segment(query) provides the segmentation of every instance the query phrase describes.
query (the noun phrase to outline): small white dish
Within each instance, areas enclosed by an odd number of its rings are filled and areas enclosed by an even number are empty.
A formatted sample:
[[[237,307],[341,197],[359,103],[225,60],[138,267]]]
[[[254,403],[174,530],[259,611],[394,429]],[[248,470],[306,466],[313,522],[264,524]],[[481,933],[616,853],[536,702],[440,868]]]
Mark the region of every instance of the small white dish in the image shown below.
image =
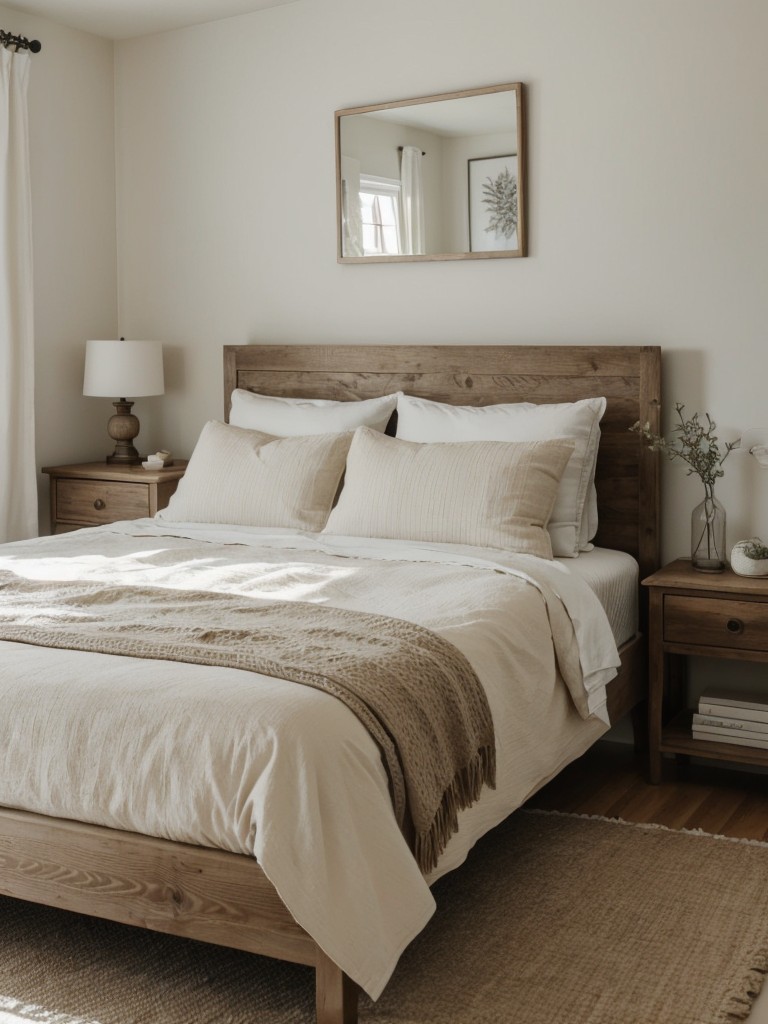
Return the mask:
[[[162,460],[156,459],[148,459],[142,462],[142,465],[145,470],[157,470],[165,468]]]

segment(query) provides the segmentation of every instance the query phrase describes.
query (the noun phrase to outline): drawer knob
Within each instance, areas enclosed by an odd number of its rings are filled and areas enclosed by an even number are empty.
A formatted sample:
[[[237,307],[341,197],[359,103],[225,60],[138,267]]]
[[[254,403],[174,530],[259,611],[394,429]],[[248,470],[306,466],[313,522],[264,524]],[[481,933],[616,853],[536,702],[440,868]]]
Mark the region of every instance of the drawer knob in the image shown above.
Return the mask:
[[[93,503],[93,507],[97,510],[102,510],[107,506],[104,500],[98,497]],[[729,626],[730,629],[730,623]]]
[[[727,621],[726,627],[729,632],[733,634],[739,634],[743,632],[744,628],[744,624],[740,619],[732,618]]]

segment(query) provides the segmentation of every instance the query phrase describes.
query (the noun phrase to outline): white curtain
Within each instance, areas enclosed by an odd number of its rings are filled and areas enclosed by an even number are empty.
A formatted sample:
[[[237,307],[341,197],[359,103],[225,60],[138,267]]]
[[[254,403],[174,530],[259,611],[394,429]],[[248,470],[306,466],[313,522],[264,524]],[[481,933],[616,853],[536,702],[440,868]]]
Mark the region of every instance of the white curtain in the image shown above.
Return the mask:
[[[413,146],[404,146],[402,151],[401,168],[401,245],[403,254],[416,255],[425,253],[425,228],[422,165],[422,150]]]
[[[34,377],[31,200],[29,165],[27,91],[31,58],[28,52],[17,52],[0,46],[0,256],[0,542],[37,536],[38,528],[34,425]]]
[[[342,227],[342,256],[363,256],[363,238],[360,199],[360,164],[357,160],[341,155],[341,205]]]

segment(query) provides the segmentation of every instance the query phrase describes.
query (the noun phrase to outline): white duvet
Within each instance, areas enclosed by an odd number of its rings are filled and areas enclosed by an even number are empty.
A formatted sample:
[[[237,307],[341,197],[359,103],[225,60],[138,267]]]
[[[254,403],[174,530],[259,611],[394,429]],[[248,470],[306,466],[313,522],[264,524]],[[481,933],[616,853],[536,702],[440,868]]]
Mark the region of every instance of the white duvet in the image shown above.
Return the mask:
[[[329,603],[411,620],[446,637],[468,657],[486,690],[496,729],[498,787],[461,815],[460,825],[431,878],[424,880],[396,824],[379,750],[359,721],[340,701],[314,689],[245,671],[0,643],[0,805],[254,855],[295,918],[345,971],[375,999],[382,990],[404,948],[424,926],[435,908],[428,882],[461,863],[475,841],[606,731],[605,686],[620,662],[605,613],[589,587],[561,563],[481,549],[177,524],[140,520],[1,547],[0,568],[35,579],[90,579],[188,589],[212,589],[261,597]]]

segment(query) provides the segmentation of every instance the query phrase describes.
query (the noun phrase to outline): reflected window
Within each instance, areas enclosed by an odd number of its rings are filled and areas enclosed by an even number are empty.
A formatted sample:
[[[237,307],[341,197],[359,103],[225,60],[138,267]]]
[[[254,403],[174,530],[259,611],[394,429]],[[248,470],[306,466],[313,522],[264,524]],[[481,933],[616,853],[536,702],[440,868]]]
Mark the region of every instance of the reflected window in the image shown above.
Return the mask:
[[[398,255],[401,251],[399,218],[400,184],[398,180],[360,174],[360,198],[362,227],[363,255]]]

